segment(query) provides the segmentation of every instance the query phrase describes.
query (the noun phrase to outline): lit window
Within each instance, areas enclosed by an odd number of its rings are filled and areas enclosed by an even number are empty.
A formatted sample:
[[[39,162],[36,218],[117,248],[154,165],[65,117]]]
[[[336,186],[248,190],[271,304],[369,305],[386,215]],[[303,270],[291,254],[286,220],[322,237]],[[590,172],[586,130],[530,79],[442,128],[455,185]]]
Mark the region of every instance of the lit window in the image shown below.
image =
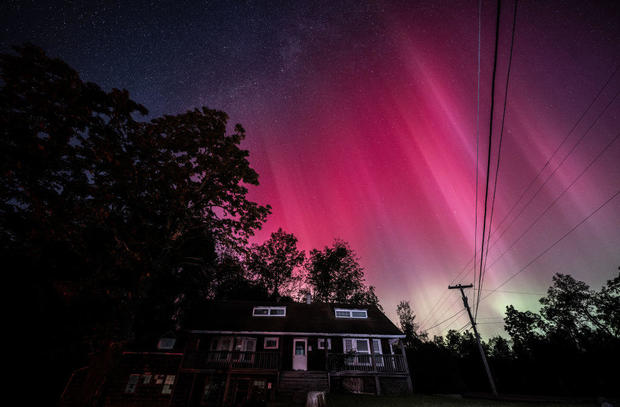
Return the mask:
[[[278,349],[279,345],[279,338],[277,337],[266,337],[264,340],[264,349]]]
[[[318,349],[325,349],[325,341],[327,341],[327,349],[330,350],[331,350],[331,339],[329,338],[319,338],[318,341],[317,345]]]
[[[131,374],[125,389],[125,393],[135,393],[136,387],[137,384],[141,375],[139,374]]]
[[[367,317],[367,310],[363,309],[348,309],[336,308],[335,310],[335,314],[336,318],[345,318],[366,319]]]
[[[162,390],[162,394],[171,394],[172,392],[172,387],[174,383],[175,379],[175,375],[167,375]]]
[[[280,306],[259,306],[253,308],[253,316],[286,316],[286,307]]]

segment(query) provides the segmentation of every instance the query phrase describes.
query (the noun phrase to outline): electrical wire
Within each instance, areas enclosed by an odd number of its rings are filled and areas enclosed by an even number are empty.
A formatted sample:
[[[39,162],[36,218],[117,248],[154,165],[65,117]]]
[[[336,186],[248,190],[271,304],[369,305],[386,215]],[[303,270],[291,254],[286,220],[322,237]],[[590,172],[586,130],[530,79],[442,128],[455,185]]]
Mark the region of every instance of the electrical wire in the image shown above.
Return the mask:
[[[497,0],[497,7],[495,36],[494,57],[491,88],[490,112],[489,123],[489,136],[487,162],[485,188],[484,206],[482,232],[482,240],[480,264],[480,268],[478,274],[478,289],[480,289],[482,280],[484,250],[485,242],[488,201],[489,180],[492,151],[493,117],[494,119],[495,92],[498,54],[499,35],[501,8],[501,0]]]
[[[492,267],[525,236],[540,219],[563,197],[570,189],[587,171],[613,144],[620,136],[619,132],[587,165],[572,181],[545,209],[519,236],[499,257],[494,260],[490,267]],[[620,92],[615,95],[617,97]],[[612,101],[615,100],[615,96]]]
[[[447,322],[451,320],[457,316],[461,314],[465,311],[465,309],[461,309],[461,310],[457,312],[449,317],[434,325],[426,329],[427,331],[435,328],[442,325]]]
[[[480,86],[481,64],[481,40],[482,22],[481,24],[482,16],[482,0],[478,0],[478,35],[477,70],[477,94],[476,103],[477,107],[476,114],[476,152],[475,175],[475,218],[474,235],[473,278],[474,285],[476,281],[476,263],[477,241],[477,231],[478,221],[477,217],[478,213],[478,176],[479,154],[479,145],[480,129],[479,125],[480,117]]]
[[[485,255],[483,252],[484,260],[484,266],[482,269],[482,275],[478,289],[478,295],[475,307],[474,321],[476,320],[478,313],[480,299],[480,295],[486,272],[486,267],[492,231],[494,210],[496,200],[497,184],[499,177],[499,173],[501,158],[502,146],[509,90],[510,76],[512,64],[514,44],[515,38],[518,7],[518,0],[515,0],[514,7],[511,40],[505,87],[503,108],[498,148],[496,169],[494,181],[493,193],[490,218],[489,223],[489,232],[487,242],[487,250]]]
[[[553,243],[535,257],[523,267],[512,275],[507,279],[492,290],[485,296],[483,297],[482,301],[492,295],[509,282],[528,268],[540,258],[547,253],[583,224],[602,209],[604,207],[616,198],[620,193],[620,189],[613,194],[599,206],[569,230]],[[617,135],[614,141],[619,137]]]
[[[530,189],[538,178],[549,165],[551,161],[570,137],[596,102],[607,87],[613,78],[620,69],[620,65],[618,65],[608,78],[584,111],[582,113],[566,135],[547,160],[543,166],[522,192],[519,197],[511,207],[497,227],[497,230],[501,229],[504,223],[509,217],[513,211],[521,201],[525,195]],[[539,188],[507,227],[501,233],[492,244],[493,246],[510,228],[540,190]],[[547,180],[553,175],[552,173]],[[574,150],[575,146],[574,147],[570,150]],[[564,158],[562,162],[566,159]]]
[[[620,65],[618,65],[599,89],[584,111],[581,114],[563,139],[558,145],[541,168],[528,184],[495,229],[500,230],[507,220],[526,194],[532,187],[560,150],[599,99],[602,94],[609,85],[611,81],[620,69]],[[447,289],[435,303],[428,314],[420,324],[422,328],[443,306],[449,297],[449,292]],[[492,248],[498,243],[505,232],[510,229],[516,220],[540,190],[540,188],[534,194],[534,195],[512,221],[494,241],[490,242],[489,247]],[[459,273],[452,279],[451,284],[460,279],[468,269],[470,263],[474,260],[474,271],[476,267],[475,255],[478,251],[474,245],[474,256],[464,265]],[[500,292],[533,295],[539,295],[535,293],[523,293],[507,291],[496,291]],[[479,3],[479,19],[480,18],[481,3]],[[550,179],[553,173],[546,179],[545,184]],[[456,301],[448,307],[449,310]],[[573,146],[572,151],[577,146]],[[566,158],[565,156],[562,163]],[[491,267],[495,264],[494,262]]]

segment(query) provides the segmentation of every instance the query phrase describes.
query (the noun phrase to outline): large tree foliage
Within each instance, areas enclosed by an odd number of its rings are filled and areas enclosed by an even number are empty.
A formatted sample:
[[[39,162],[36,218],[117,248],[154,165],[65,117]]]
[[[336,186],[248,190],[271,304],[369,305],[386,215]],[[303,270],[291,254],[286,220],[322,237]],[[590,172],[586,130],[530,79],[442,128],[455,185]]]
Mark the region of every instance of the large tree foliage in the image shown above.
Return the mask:
[[[2,87],[0,91],[1,157],[0,206],[2,250],[11,265],[34,276],[30,281],[45,291],[57,292],[65,298],[86,299],[89,304],[99,302],[103,315],[98,310],[89,317],[93,323],[113,322],[121,335],[133,332],[138,311],[144,309],[146,319],[157,316],[161,323],[169,322],[174,299],[191,291],[207,292],[215,274],[218,252],[240,248],[265,219],[270,209],[247,199],[247,185],[258,185],[258,174],[249,166],[247,151],[239,147],[246,134],[239,124],[228,133],[226,113],[205,108],[143,122],[136,121],[136,115],[145,114],[147,109],[130,99],[127,91],[113,90],[107,93],[95,84],[83,82],[77,73],[62,61],[47,57],[41,49],[28,45],[15,48],[16,54],[1,55]]]
[[[258,184],[258,174],[249,166],[248,152],[239,147],[246,134],[240,125],[229,131],[227,114],[205,108],[143,122],[137,119],[148,111],[130,98],[126,90],[105,91],[95,84],[82,81],[77,72],[61,60],[50,58],[38,47],[27,45],[15,48],[13,54],[0,54],[0,236],[3,267],[7,275],[23,277],[16,287],[23,297],[28,324],[37,330],[25,335],[34,338],[45,332],[45,345],[34,345],[36,364],[54,369],[45,375],[63,380],[62,372],[84,365],[87,353],[103,348],[110,340],[123,340],[168,330],[182,309],[206,297],[218,295],[239,276],[227,273],[233,266],[222,259],[222,253],[239,251],[271,210],[247,199],[248,186]],[[45,384],[57,389],[52,381]]]
[[[504,328],[512,340],[514,351],[521,355],[531,352],[533,345],[542,338],[540,328],[542,323],[539,315],[530,311],[520,312],[511,305],[506,307],[506,312],[504,320]]]
[[[307,281],[313,292],[314,298],[319,301],[331,303],[343,303],[363,305],[380,305],[373,286],[367,287],[364,278],[364,272],[354,251],[347,243],[341,240],[335,240],[332,246],[327,246],[322,250],[315,249],[311,251],[306,265]]]
[[[295,270],[302,265],[305,259],[305,253],[297,248],[297,239],[294,234],[285,232],[280,228],[275,232],[271,233],[270,238],[260,245],[254,245],[250,248],[247,258],[248,269],[252,276],[268,289],[270,295],[275,298],[279,298],[288,284],[292,281]]]
[[[487,349],[488,359],[499,390],[506,393],[519,392],[548,394],[585,395],[618,394],[617,382],[620,378],[616,367],[620,359],[620,342],[618,324],[620,309],[620,274],[608,281],[597,291],[568,275],[556,274],[545,296],[540,299],[541,307],[540,312],[520,311],[511,305],[506,308],[504,328],[510,339],[498,335],[481,344]],[[407,352],[413,371],[421,378],[418,382],[420,391],[444,392],[463,391],[489,391],[474,337],[469,331],[462,332],[450,330],[445,337],[435,336],[432,341],[424,339],[418,344],[408,344]],[[410,335],[411,316],[402,302],[397,309],[405,335]],[[452,372],[437,368],[438,362],[443,366],[452,366]]]
[[[613,307],[614,301],[617,306],[619,299],[618,283],[619,277],[609,282],[599,294],[592,290],[586,283],[576,280],[571,275],[556,274],[553,278],[553,285],[547,290],[547,296],[540,299],[542,305],[541,314],[547,324],[547,330],[553,331],[567,335],[577,342],[584,336],[591,336],[592,332],[617,337],[618,327],[614,327],[613,321],[618,319],[618,309]]]
[[[416,316],[411,307],[409,301],[402,300],[397,306],[397,316],[398,316],[401,329],[405,335],[404,345],[409,348],[413,348],[419,345],[421,341],[427,339],[426,333],[418,333],[419,326],[415,321]]]

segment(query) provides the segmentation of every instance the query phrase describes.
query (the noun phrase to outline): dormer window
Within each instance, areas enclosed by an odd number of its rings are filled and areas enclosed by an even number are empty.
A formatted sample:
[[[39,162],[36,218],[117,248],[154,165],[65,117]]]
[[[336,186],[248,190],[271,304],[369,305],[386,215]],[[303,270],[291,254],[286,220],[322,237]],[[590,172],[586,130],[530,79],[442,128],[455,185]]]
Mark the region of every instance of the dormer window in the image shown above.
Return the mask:
[[[282,317],[286,316],[286,306],[258,306],[253,308],[253,316],[278,316]]]
[[[335,314],[336,318],[347,318],[360,319],[364,319],[368,318],[366,309],[350,309],[336,308],[335,310]]]
[[[160,350],[169,350],[173,349],[175,344],[176,340],[175,338],[168,338],[164,337],[159,340],[157,347]]]

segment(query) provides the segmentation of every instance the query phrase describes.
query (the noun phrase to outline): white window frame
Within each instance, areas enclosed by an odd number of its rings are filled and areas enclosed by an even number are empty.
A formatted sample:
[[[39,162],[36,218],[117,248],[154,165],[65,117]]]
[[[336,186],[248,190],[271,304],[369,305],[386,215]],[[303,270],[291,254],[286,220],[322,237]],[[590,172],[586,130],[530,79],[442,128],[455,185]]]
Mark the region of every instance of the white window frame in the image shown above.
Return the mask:
[[[279,337],[265,337],[264,340],[264,344],[263,348],[267,350],[268,349],[279,349]],[[267,346],[267,341],[269,340],[275,340],[276,343],[275,346]]]
[[[160,350],[173,350],[176,342],[176,338],[161,338],[158,342],[157,348]]]
[[[285,317],[286,315],[286,306],[257,306],[253,308],[252,315],[256,317]],[[267,314],[259,314],[255,313],[259,310],[267,310]],[[282,312],[284,313],[280,314],[275,313],[277,311],[284,311]]]
[[[217,336],[212,338],[210,350],[213,351],[232,351],[233,347],[234,337],[232,336]],[[228,340],[228,346],[226,347],[222,345],[224,345],[226,340]]]
[[[332,349],[331,344],[331,338],[318,338],[317,343],[317,348],[321,350],[324,350],[325,348],[325,341],[327,341],[327,349],[330,350]]]
[[[233,348],[234,342],[234,336],[215,336],[211,340],[208,356],[208,361],[224,361],[229,359]],[[228,341],[228,345],[224,346],[226,341]]]
[[[339,308],[335,308],[334,313],[335,311],[335,317],[338,318],[363,319],[367,319],[368,318],[367,309],[351,309]],[[364,314],[363,316],[353,316],[354,312],[360,312]],[[346,315],[337,315],[340,313],[346,313]]]
[[[368,338],[343,338],[343,349],[345,354],[351,351],[356,355],[348,361],[345,355],[345,363],[349,365],[359,365],[368,366],[372,364],[370,358],[372,355],[372,350],[370,342]],[[358,342],[365,342],[367,347],[367,351],[358,351]],[[351,341],[351,349],[347,351],[346,341]],[[366,356],[368,357],[358,357],[362,355]]]
[[[136,389],[137,386],[141,376],[140,374],[130,374],[128,381],[125,388],[124,393],[135,393]]]
[[[254,352],[256,352],[256,348],[257,338],[253,337],[236,337],[235,340],[234,351],[235,353],[232,360],[238,362],[253,363],[254,359]],[[245,352],[250,352],[249,354]],[[248,345],[252,344],[252,346]]]
[[[372,352],[373,356],[375,359],[375,365],[381,367],[385,366],[384,365],[384,361],[382,349],[381,339],[377,338],[373,338],[371,342],[372,342]],[[376,355],[380,355],[381,356],[376,356]],[[377,346],[374,345],[377,344]]]
[[[175,381],[176,376],[174,375],[167,375],[165,379],[161,394],[170,394],[172,393],[172,389]]]

